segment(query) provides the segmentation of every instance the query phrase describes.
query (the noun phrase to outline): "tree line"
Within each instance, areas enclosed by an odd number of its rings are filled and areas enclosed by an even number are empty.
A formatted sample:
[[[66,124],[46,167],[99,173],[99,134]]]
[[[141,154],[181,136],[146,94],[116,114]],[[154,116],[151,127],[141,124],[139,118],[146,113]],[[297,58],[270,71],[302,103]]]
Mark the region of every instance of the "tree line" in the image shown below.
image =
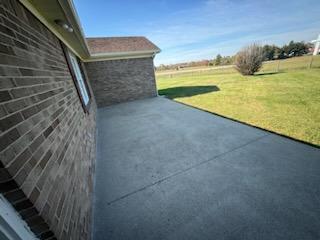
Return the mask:
[[[275,45],[266,45],[262,46],[262,49],[265,61],[279,59],[285,59],[285,58],[301,56],[309,53],[312,46],[311,44],[303,42],[297,42],[291,41],[287,44],[281,47],[279,47]]]
[[[311,52],[312,46],[303,42],[298,42],[290,41],[289,44],[283,45],[285,46],[280,47],[273,45],[267,45],[261,46],[258,44],[252,44],[243,48],[236,54],[235,63],[236,68],[241,74],[246,75],[253,75],[260,70],[264,61],[268,61],[278,59],[283,59],[293,57],[301,56]]]
[[[279,59],[284,59],[292,57],[302,56],[306,54],[311,53],[312,45],[313,44],[302,42],[298,42],[290,41],[289,43],[284,45],[280,47],[276,45],[268,45],[268,44],[261,46],[262,49],[263,61],[269,61]],[[212,65],[218,66],[221,65],[233,64],[235,61],[235,57],[237,56],[231,56],[222,57],[219,53],[212,61]]]
[[[268,44],[261,46],[263,58],[263,61],[269,61],[279,59],[283,59],[300,56],[310,53],[312,50],[312,44],[303,42],[290,41],[289,43],[284,45],[280,47],[276,45],[268,45]],[[232,56],[223,56],[219,53],[215,58],[208,60],[195,61],[183,63],[173,64],[166,65],[162,64],[158,67],[156,67],[156,70],[174,70],[172,69],[178,70],[184,68],[190,67],[209,66],[221,66],[234,64],[236,59],[236,55]]]

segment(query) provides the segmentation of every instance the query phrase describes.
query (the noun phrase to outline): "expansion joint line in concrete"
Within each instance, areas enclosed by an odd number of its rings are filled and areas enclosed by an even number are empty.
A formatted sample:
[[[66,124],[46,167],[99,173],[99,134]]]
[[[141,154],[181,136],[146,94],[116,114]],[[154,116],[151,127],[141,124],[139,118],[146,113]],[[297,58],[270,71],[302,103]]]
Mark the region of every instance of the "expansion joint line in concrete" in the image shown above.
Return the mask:
[[[209,159],[193,165],[189,167],[182,170],[176,172],[170,175],[152,183],[145,186],[139,189],[133,191],[124,195],[109,202],[106,204],[110,205],[121,200],[126,198],[139,192],[146,190],[146,189],[158,184],[159,184],[171,178],[179,175],[189,171],[197,167],[207,163],[211,161],[215,160],[228,154],[244,147],[255,142],[260,140],[272,134],[268,133],[264,135],[263,135],[237,147],[217,155]]]

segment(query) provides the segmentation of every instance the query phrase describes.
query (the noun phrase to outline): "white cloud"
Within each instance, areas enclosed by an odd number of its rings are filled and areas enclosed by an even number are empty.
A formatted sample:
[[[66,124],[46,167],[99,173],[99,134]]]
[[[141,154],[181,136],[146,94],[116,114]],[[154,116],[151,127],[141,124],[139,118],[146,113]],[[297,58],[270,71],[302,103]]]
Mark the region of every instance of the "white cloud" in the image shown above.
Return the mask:
[[[261,44],[273,44],[282,45],[288,42],[293,39],[296,41],[308,41],[316,37],[318,32],[319,32],[319,28],[313,28],[300,31],[295,31],[266,35],[248,35],[244,36],[234,39],[225,40],[225,41],[198,48],[190,49],[181,48],[177,47],[172,50],[161,53],[155,58],[155,64],[158,65],[162,63],[168,64],[181,62],[188,61],[206,59],[211,59],[218,54],[228,55],[232,55],[236,53],[240,48],[253,42],[257,42]]]
[[[156,64],[165,63],[171,63],[197,59],[210,58],[219,53],[226,55],[233,54],[243,46],[251,42],[256,41],[263,43],[269,43],[282,44],[290,40],[306,40],[317,35],[319,30],[316,26],[320,26],[319,9],[314,8],[310,8],[312,0],[302,2],[298,0],[293,0],[289,3],[283,4],[270,1],[262,3],[258,1],[245,0],[241,1],[231,0],[209,0],[197,8],[181,10],[160,21],[153,23],[152,28],[142,30],[147,32],[147,36],[159,46],[164,51],[156,57]],[[305,8],[306,5],[309,12],[306,15]],[[293,8],[295,12],[291,12]]]

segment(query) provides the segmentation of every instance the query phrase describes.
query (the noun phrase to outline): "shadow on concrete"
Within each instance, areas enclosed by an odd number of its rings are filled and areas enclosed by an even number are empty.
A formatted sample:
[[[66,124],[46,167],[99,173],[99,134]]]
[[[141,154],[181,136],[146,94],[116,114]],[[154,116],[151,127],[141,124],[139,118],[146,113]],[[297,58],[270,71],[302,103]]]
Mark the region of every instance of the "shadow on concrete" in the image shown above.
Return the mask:
[[[184,97],[188,97],[198,95],[204,94],[212,92],[220,91],[220,89],[216,86],[187,86],[183,87],[177,87],[162,89],[158,91],[159,95],[163,95],[166,96],[171,99]]]

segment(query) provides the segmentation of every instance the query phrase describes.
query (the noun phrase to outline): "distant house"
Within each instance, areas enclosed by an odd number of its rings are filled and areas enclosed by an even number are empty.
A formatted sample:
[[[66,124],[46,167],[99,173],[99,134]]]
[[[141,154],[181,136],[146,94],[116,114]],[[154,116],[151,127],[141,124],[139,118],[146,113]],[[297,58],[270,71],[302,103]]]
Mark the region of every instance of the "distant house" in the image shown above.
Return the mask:
[[[177,70],[183,69],[188,67],[189,65],[187,63],[183,63],[183,64],[178,65]]]
[[[4,237],[10,239],[90,239],[92,208],[92,196],[96,141],[96,115],[97,107],[143,98],[157,96],[155,81],[153,59],[160,49],[144,37],[85,38],[71,0],[46,1],[38,0],[0,0],[0,9],[0,161],[0,221],[5,223]]]

